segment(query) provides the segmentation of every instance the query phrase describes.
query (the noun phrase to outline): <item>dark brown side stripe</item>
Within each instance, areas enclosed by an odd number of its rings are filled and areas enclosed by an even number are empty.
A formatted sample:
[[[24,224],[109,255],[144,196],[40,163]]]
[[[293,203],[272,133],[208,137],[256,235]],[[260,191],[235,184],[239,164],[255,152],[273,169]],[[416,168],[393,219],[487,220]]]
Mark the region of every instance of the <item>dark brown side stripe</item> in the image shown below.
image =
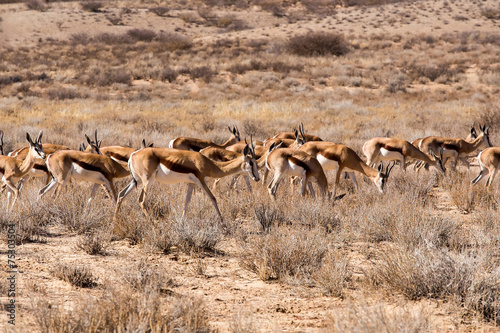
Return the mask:
[[[299,166],[305,170],[309,170],[309,169],[306,163],[301,160],[296,158],[293,156],[288,156],[288,160],[292,163]]]
[[[174,162],[165,159],[161,159],[160,162],[163,165],[170,170],[175,172],[188,174],[187,173],[197,174],[198,171],[196,169],[192,169],[182,165],[174,163]]]
[[[35,164],[33,167],[34,169],[39,170],[46,172],[48,172],[48,168],[47,168],[46,164]]]
[[[102,173],[102,170],[98,167],[87,163],[79,160],[73,159],[72,158],[72,163],[74,163],[78,164],[81,168],[91,171],[99,172]]]
[[[384,144],[381,144],[381,148],[383,148],[389,151],[397,152],[401,154],[402,154],[402,149],[388,145]]]
[[[453,144],[443,144],[443,148],[445,149],[454,150],[458,150],[458,146]]]

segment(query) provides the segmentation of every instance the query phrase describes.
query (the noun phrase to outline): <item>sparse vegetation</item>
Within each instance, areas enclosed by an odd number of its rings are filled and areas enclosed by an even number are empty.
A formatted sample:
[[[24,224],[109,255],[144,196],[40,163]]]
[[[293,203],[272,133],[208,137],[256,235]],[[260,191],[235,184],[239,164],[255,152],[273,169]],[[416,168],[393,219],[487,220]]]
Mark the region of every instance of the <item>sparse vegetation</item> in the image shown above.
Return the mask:
[[[209,199],[199,190],[194,191],[185,219],[181,221],[187,187],[155,183],[147,188],[146,217],[137,203],[137,189],[123,203],[120,217],[112,219],[115,204],[100,187],[91,202],[87,201],[92,187],[84,182],[71,182],[57,197],[37,198],[44,181],[37,177],[27,180],[11,213],[5,213],[6,191],[0,192],[0,241],[6,246],[8,229],[13,225],[20,276],[17,298],[20,331],[66,332],[165,331],[195,332],[226,331],[236,332],[310,330],[341,332],[373,332],[496,331],[499,325],[500,182],[496,179],[488,191],[483,180],[474,186],[470,183],[480,170],[472,155],[470,172],[460,161],[455,172],[448,163],[446,173],[395,166],[382,194],[367,177],[356,174],[358,188],[342,176],[336,193],[346,195],[335,202],[298,196],[299,187],[286,179],[275,202],[270,201],[265,184],[251,182],[252,194],[241,180],[235,189],[229,189],[229,179],[222,179],[214,193],[224,220],[219,222]],[[347,145],[361,155],[364,142],[374,137],[394,137],[409,140],[434,135],[465,138],[472,123],[490,125],[492,145],[499,145],[500,34],[496,33],[498,4],[491,0],[474,1],[318,0],[297,1],[227,0],[121,3],[94,1],[36,3],[30,11],[30,2],[3,1],[0,33],[7,43],[0,43],[0,115],[5,153],[23,146],[26,132],[44,131],[43,143],[59,143],[75,149],[97,128],[102,135],[103,146],[122,145],[138,148],[142,139],[164,148],[178,136],[197,137],[223,144],[227,139],[227,126],[237,125],[243,138],[261,141],[304,123],[307,132],[327,140]],[[116,182],[119,191],[130,183],[129,178]],[[8,288],[4,271],[0,288],[6,295]],[[13,19],[31,22],[16,30]],[[330,191],[336,173],[327,170]]]

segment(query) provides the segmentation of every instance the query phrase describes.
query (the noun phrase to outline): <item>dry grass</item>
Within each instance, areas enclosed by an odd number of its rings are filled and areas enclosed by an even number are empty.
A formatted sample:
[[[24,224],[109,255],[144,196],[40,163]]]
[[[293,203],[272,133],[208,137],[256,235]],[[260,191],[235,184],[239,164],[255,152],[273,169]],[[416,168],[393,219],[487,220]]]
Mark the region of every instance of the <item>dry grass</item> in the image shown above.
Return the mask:
[[[87,201],[91,186],[81,182],[70,183],[58,198],[35,199],[42,184],[39,180],[28,180],[12,213],[0,215],[3,243],[8,225],[16,224],[16,241],[26,278],[19,299],[27,319],[40,331],[60,332],[69,331],[221,331],[322,330],[344,332],[406,332],[495,330],[499,324],[499,289],[500,217],[497,203],[500,187],[497,179],[488,193],[483,184],[469,184],[478,171],[473,160],[470,175],[461,164],[456,172],[393,170],[383,195],[367,177],[357,174],[358,189],[342,178],[337,193],[347,195],[336,203],[299,197],[298,190],[283,184],[276,204],[270,202],[266,187],[256,182],[250,195],[243,184],[228,191],[228,180],[222,180],[215,194],[225,222],[221,223],[205,194],[195,191],[184,221],[180,221],[186,192],[185,185],[152,185],[145,204],[151,216],[146,219],[137,203],[137,190],[125,200],[118,220],[112,221],[113,203],[100,188],[92,203]],[[500,143],[498,97],[500,35],[483,30],[495,16],[495,6],[472,7],[460,0],[434,7],[419,2],[347,1],[345,9],[330,1],[255,1],[155,2],[145,0],[141,4],[82,2],[71,7],[81,20],[97,25],[100,19],[110,27],[96,31],[71,30],[74,18],[57,27],[57,33],[37,35],[36,46],[0,46],[0,109],[6,153],[23,145],[25,133],[44,129],[44,142],[59,143],[75,148],[97,127],[105,145],[121,144],[136,147],[143,138],[161,148],[178,136],[199,137],[221,143],[228,139],[227,126],[237,125],[243,135],[261,140],[304,123],[307,131],[330,141],[347,144],[360,154],[365,141],[379,135],[410,140],[431,135],[465,137],[472,122],[491,125],[491,142]],[[441,29],[423,29],[424,14],[449,21],[439,23]],[[59,14],[66,4],[52,2],[46,12],[30,11],[32,16]],[[2,16],[2,25],[29,5],[22,4]],[[0,210],[5,211],[5,193],[1,193]],[[130,181],[125,179],[115,185],[120,190]],[[335,173],[327,171],[331,189]]]

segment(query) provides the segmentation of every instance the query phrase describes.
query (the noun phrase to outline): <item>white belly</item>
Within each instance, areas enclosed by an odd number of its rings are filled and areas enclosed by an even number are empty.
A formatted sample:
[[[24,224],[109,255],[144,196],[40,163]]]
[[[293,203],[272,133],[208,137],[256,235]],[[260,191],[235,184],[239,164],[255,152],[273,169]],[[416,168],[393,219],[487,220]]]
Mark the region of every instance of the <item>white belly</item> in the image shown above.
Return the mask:
[[[189,173],[181,173],[173,171],[165,167],[164,165],[160,164],[157,170],[156,175],[156,179],[159,183],[168,184],[175,184],[183,182],[188,183],[195,183],[194,177],[196,178],[193,174]]]
[[[30,176],[35,177],[44,177],[48,174],[45,171],[32,168],[29,173]]]
[[[336,161],[325,158],[323,155],[319,154],[318,154],[316,158],[323,168],[325,170],[334,170],[338,168],[338,162]]]
[[[74,179],[80,181],[84,181],[91,182],[97,184],[103,184],[107,183],[107,180],[102,173],[95,171],[85,169],[75,163],[72,163],[72,169],[70,172],[70,176]]]
[[[301,177],[304,171],[305,171],[304,168],[301,167],[291,162],[289,162],[288,165],[287,174],[290,176],[294,176]]]
[[[394,151],[386,150],[388,149],[381,148],[379,154],[379,159],[383,161],[388,161],[399,160],[402,158],[402,154],[398,152]]]

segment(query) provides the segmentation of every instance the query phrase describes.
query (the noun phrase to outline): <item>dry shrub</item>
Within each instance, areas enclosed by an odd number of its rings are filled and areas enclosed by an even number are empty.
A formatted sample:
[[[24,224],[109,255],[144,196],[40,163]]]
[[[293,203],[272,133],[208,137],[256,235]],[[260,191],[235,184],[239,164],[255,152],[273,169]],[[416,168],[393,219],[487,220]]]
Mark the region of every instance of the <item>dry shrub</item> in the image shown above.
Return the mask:
[[[48,10],[49,8],[43,1],[39,0],[29,0],[25,2],[26,7],[30,10],[35,10],[43,12]]]
[[[312,274],[318,270],[327,251],[327,240],[324,236],[324,232],[320,228],[313,229],[282,227],[271,228],[269,233],[257,236],[252,239],[248,239],[246,243],[242,244],[242,251],[240,262],[242,267],[257,274],[261,280],[265,281],[274,279],[283,280],[293,279],[302,280],[310,279]]]
[[[150,264],[145,261],[141,261],[137,264],[124,268],[122,268],[120,274],[125,283],[136,291],[143,292],[152,290],[161,292],[176,285],[173,279],[165,272],[164,268],[156,267],[151,267]]]
[[[373,262],[372,268],[365,273],[373,284],[383,286],[389,290],[393,290],[401,293],[410,300],[415,300],[423,298],[444,298],[450,296],[461,301],[465,298],[469,289],[473,284],[478,272],[484,272],[487,259],[484,255],[480,256],[474,253],[470,254],[456,254],[448,251],[425,246],[409,249],[403,246],[391,246],[380,253],[379,260]]]
[[[439,78],[443,77],[445,78],[449,78],[457,74],[458,70],[455,68],[451,68],[449,63],[445,62],[438,62],[430,62],[421,64],[413,63],[408,66],[408,71],[409,75],[415,79],[419,79],[423,77],[428,79],[431,81],[435,81]]]
[[[88,192],[80,190],[63,189],[61,190],[67,192],[63,195],[59,195],[58,199],[47,203],[48,210],[51,215],[51,219],[55,222],[65,226],[70,230],[79,234],[83,234],[95,229],[101,228],[109,222],[108,218],[110,210],[110,208],[94,201],[101,200],[98,198],[94,198],[92,203],[88,203],[87,196]]]
[[[78,89],[75,87],[68,88],[64,87],[56,86],[48,89],[47,89],[46,93],[47,97],[51,100],[65,100],[69,99],[88,98],[89,94],[83,93]]]
[[[71,311],[67,310],[66,304],[51,304],[46,300],[36,299],[28,310],[35,316],[36,322],[41,331],[58,333],[69,332],[171,332],[175,331],[188,332],[209,332],[210,328],[204,305],[201,299],[186,297],[177,297],[166,303],[160,293],[152,290],[138,294],[116,289],[106,289],[99,297],[82,296]]]
[[[349,51],[349,47],[343,35],[335,33],[323,32],[314,32],[303,35],[295,36],[288,41],[287,46],[290,53],[302,56],[321,56],[330,55],[339,56],[347,54]]]
[[[171,51],[184,50],[188,50],[192,48],[193,44],[190,38],[186,36],[180,34],[174,33],[160,33],[157,38],[157,47],[162,50]]]
[[[469,173],[458,170],[454,172],[448,172],[446,176],[442,181],[442,186],[449,194],[452,203],[462,212],[466,214],[471,213],[479,207],[484,207],[488,208],[495,207],[496,205],[495,201],[489,193],[488,195],[486,188],[480,184],[475,186],[471,184],[471,179]]]
[[[269,203],[262,203],[255,206],[254,209],[255,217],[263,231],[267,233],[271,230],[271,227],[276,226],[283,225],[286,221],[285,214],[278,208],[276,206]]]
[[[86,73],[82,75],[81,79],[84,84],[91,86],[96,86],[100,87],[109,86],[115,83],[130,85],[132,80],[132,76],[127,70],[123,68],[119,68],[112,70],[102,70],[97,67],[91,67]]]
[[[494,272],[482,274],[483,273],[478,272],[477,276],[472,285],[468,288],[466,297],[465,298],[465,307],[473,310],[486,320],[491,322],[500,327],[500,269],[497,268]]]
[[[199,67],[194,67],[189,69],[188,71],[189,75],[193,80],[201,78],[205,83],[209,83],[212,80],[213,76],[217,74],[217,72],[210,67],[208,66],[197,66]]]
[[[76,244],[76,248],[82,250],[86,253],[90,255],[106,255],[106,249],[109,244],[109,235],[105,234],[102,232],[94,232],[92,233],[87,233],[79,237]]]
[[[488,103],[480,108],[477,117],[477,123],[482,124],[489,126],[494,130],[500,128],[500,106],[495,104],[490,104]]]
[[[340,251],[329,251],[323,260],[321,268],[312,275],[313,278],[317,285],[321,288],[326,296],[343,297],[345,289],[352,276],[352,269],[350,266],[350,260],[347,253]]]
[[[96,280],[88,266],[81,266],[74,264],[65,264],[62,263],[55,265],[51,273],[56,277],[62,280],[70,283],[75,286],[83,288],[92,288],[98,285],[97,284]]]
[[[147,10],[161,17],[165,17],[169,14],[167,13],[171,10],[168,7],[161,6],[157,7],[150,8]]]
[[[100,13],[102,8],[104,7],[104,3],[99,1],[81,1],[79,4],[83,10],[92,12],[96,13]]]
[[[167,68],[162,69],[162,70],[159,75],[158,79],[162,81],[167,81],[171,83],[175,81],[177,78],[179,74],[176,70],[172,69],[167,67]]]
[[[373,204],[361,209],[366,210],[361,218],[363,222],[359,225],[362,236],[366,238],[370,241],[378,242],[387,241],[394,242],[406,247],[411,248],[418,247],[427,244],[431,244],[438,247],[447,245],[450,238],[457,232],[459,225],[456,221],[433,214],[427,209],[421,208],[401,198],[391,200],[391,205],[387,205],[385,202]]]
[[[198,252],[206,251],[209,252],[216,252],[216,248],[218,244],[222,239],[223,231],[217,220],[202,219],[195,218],[191,219],[186,219],[183,221],[176,221],[172,223],[172,236],[176,245],[180,248],[187,252],[193,251]]]
[[[488,19],[497,20],[495,19],[500,19],[500,9],[498,9],[490,7],[486,7],[481,10],[481,15],[482,15]]]
[[[4,213],[7,208],[0,204],[0,210],[3,212],[0,215],[0,229],[2,232],[2,238],[7,236],[8,225],[15,224],[16,244],[22,244],[28,242],[46,242],[45,236],[46,234],[45,228],[52,220],[51,215],[47,207],[41,202],[36,200],[36,194],[30,191],[23,190],[23,198],[18,198],[16,205],[11,213]]]
[[[148,29],[141,29],[137,28],[135,29],[131,29],[127,31],[127,35],[129,36],[136,41],[139,41],[150,42],[156,37],[156,33],[152,30]]]
[[[431,332],[431,320],[430,315],[421,308],[416,308],[408,306],[399,306],[395,308],[381,303],[371,305],[364,302],[356,303],[349,301],[348,306],[344,309],[328,313],[325,324],[327,332],[336,332],[340,333],[347,332],[365,333],[378,332],[394,333],[405,332],[409,333],[426,332]]]
[[[101,43],[110,45],[111,44],[129,44],[134,42],[134,39],[129,35],[127,33],[123,34],[103,33],[99,33],[92,38],[92,41],[96,43]]]

